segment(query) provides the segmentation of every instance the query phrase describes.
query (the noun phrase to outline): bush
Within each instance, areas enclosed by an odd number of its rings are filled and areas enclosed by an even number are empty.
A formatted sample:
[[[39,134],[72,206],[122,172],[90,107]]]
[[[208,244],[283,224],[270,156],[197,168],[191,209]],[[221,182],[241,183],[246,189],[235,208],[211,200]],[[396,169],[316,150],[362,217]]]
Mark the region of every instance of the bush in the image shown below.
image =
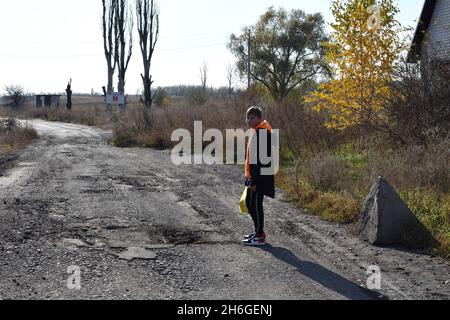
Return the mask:
[[[285,195],[287,201],[293,202],[300,207],[309,211],[324,220],[344,224],[353,223],[358,220],[362,205],[362,201],[345,190],[329,192],[318,189],[313,186],[304,178],[299,176],[298,181],[291,178],[296,175],[291,168],[285,168],[279,172],[277,179],[277,184],[286,191]]]
[[[24,147],[34,140],[38,138],[37,132],[33,128],[24,127],[17,121],[13,119],[5,119],[0,121],[0,156],[8,153],[16,149]]]
[[[308,209],[326,221],[330,221],[344,224],[353,223],[357,221],[359,217],[361,208],[361,202],[349,195],[344,193],[327,193],[321,193],[312,201],[306,205],[306,209]]]
[[[312,186],[321,190],[336,191],[340,189],[344,184],[345,166],[345,162],[341,159],[333,155],[323,153],[306,160],[302,167],[303,174],[306,179]]]
[[[438,193],[432,190],[416,188],[417,189],[405,192],[401,192],[401,196],[407,204],[410,209],[414,212],[420,221],[424,224],[431,234],[439,243],[438,250],[441,255],[447,258],[450,258],[450,195]]]
[[[20,123],[16,120],[12,118],[8,118],[6,119],[0,119],[0,132],[10,132],[15,129],[20,128]]]
[[[154,103],[159,107],[168,107],[170,102],[170,100],[169,96],[165,90],[161,88],[158,88],[154,99]]]
[[[271,95],[268,89],[263,85],[257,82],[252,84],[251,85],[243,94],[242,97],[246,105],[253,106],[257,106],[269,104],[273,102],[274,100]]]
[[[386,118],[390,121],[380,128],[389,138],[394,143],[400,143],[404,145],[417,144],[426,145],[449,137],[450,121],[450,66],[448,63],[436,62],[423,65],[405,65],[397,76],[399,80],[391,85],[391,94],[386,97],[385,106]]]
[[[195,105],[193,106],[203,105],[207,102],[208,98],[208,94],[205,88],[201,87],[192,87],[190,88],[189,88],[186,94],[186,96],[191,105]]]
[[[6,96],[6,104],[9,106],[16,108],[16,109],[23,106],[26,100],[26,96],[24,88],[18,85],[12,85],[8,86],[5,86]]]
[[[370,179],[372,180],[381,175],[389,181],[397,188],[401,190],[413,190],[417,188],[426,189],[431,189],[440,193],[446,193],[450,192],[450,176],[449,172],[450,146],[450,140],[443,140],[443,141],[428,145],[428,147],[417,145],[408,146],[401,148],[391,149],[387,148],[379,150],[370,150],[368,160],[370,171]]]
[[[172,146],[171,137],[171,130],[173,130],[169,119],[168,121],[164,109],[148,109],[142,106],[135,106],[128,108],[125,112],[114,125],[113,132],[113,145],[120,147],[130,147],[134,146],[143,147],[152,147],[162,149]]]

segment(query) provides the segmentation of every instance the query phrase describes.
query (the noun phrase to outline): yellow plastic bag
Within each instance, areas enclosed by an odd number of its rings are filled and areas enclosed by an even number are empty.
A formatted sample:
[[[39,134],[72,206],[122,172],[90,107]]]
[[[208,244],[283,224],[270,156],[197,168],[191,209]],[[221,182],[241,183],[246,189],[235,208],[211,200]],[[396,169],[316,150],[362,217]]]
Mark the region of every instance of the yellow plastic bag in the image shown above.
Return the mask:
[[[246,199],[248,194],[248,187],[245,187],[245,188],[240,200],[240,212],[244,214],[248,214],[249,212],[249,210],[246,203]]]

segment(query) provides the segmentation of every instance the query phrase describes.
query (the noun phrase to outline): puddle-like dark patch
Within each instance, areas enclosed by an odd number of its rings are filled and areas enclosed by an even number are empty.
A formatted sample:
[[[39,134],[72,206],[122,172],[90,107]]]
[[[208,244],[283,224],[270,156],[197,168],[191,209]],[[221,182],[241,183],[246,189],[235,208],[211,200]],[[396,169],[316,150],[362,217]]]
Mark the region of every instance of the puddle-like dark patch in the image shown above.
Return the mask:
[[[130,227],[131,226],[121,225],[108,225],[104,228],[107,230],[118,230],[129,229]]]
[[[70,158],[74,157],[74,153],[70,152],[60,152],[59,154],[63,156],[65,156],[69,158]]]
[[[205,239],[197,232],[195,232],[191,230],[185,230],[173,228],[167,228],[167,227],[162,230],[162,235],[169,243],[177,245],[182,244],[189,244],[200,243],[205,242]]]
[[[87,189],[82,191],[81,190],[81,194],[109,194],[113,193],[113,191],[108,189]]]
[[[82,175],[80,176],[76,176],[75,179],[85,181],[94,181],[96,182],[101,178],[98,176]]]
[[[141,188],[146,186],[146,182],[138,178],[130,177],[113,177],[115,178],[111,178],[121,184],[135,187],[139,187]]]
[[[140,177],[118,176],[120,177],[112,177],[110,178],[118,184],[121,185],[128,187],[133,191],[159,192],[161,192],[161,187],[162,186],[155,181],[148,180]]]
[[[230,239],[229,234],[222,234],[216,231],[196,230],[159,225],[160,226],[151,226],[146,229],[148,236],[152,243],[159,244],[183,245],[190,244],[226,244],[237,243],[232,239]]]

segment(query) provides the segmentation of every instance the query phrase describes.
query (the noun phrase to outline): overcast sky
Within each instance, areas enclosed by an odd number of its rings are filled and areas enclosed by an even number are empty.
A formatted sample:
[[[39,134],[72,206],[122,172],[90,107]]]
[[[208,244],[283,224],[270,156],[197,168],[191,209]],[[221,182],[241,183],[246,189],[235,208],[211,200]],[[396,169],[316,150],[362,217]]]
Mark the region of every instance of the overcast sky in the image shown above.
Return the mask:
[[[106,65],[102,45],[101,18],[101,0],[0,0],[0,94],[5,85],[15,84],[22,85],[29,92],[63,92],[69,78],[73,78],[73,91],[78,92],[100,92],[102,86],[106,84]],[[329,9],[331,0],[212,0],[159,0],[158,4],[160,8],[160,40],[155,53],[152,71],[155,86],[162,86],[182,84],[200,84],[199,67],[205,61],[209,69],[208,84],[217,87],[226,84],[226,65],[235,61],[225,46],[231,33],[238,33],[243,26],[254,24],[268,7],[300,8],[308,13],[321,12],[328,23],[333,20]],[[401,11],[399,18],[404,25],[416,26],[424,0],[397,0]],[[140,89],[141,57],[137,42],[127,75],[126,91],[130,94],[136,94]]]

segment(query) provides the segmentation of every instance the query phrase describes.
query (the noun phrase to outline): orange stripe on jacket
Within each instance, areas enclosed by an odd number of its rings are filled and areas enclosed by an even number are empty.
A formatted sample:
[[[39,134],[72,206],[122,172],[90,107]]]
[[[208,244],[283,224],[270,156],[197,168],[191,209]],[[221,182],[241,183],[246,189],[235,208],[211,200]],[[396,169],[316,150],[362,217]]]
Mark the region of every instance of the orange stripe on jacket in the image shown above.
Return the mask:
[[[252,132],[249,139],[246,152],[245,174],[246,178],[251,179],[252,179],[250,172],[250,147],[251,141],[255,133],[260,129],[265,129],[270,133],[272,133],[273,129],[269,122],[265,119],[264,121],[254,128],[252,128]]]

